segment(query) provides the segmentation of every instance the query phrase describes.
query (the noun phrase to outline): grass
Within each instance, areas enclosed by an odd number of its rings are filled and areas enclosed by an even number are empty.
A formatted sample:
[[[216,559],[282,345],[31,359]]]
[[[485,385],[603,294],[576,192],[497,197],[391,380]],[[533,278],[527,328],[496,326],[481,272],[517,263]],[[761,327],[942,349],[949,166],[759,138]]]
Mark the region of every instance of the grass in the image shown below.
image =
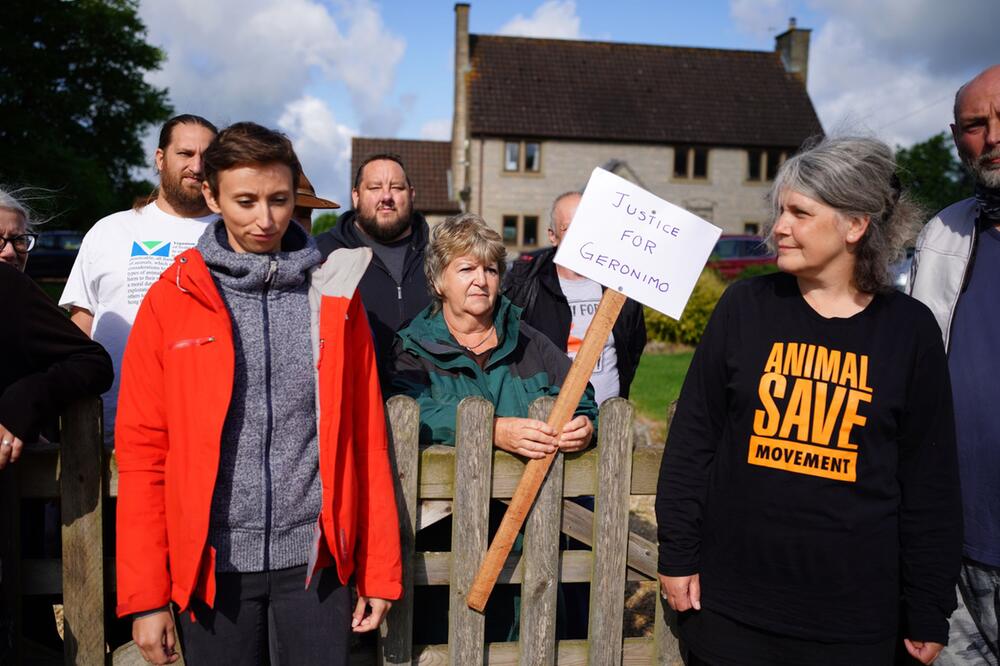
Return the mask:
[[[665,424],[666,410],[670,403],[677,399],[685,376],[693,355],[693,350],[674,353],[646,353],[642,357],[630,390],[630,398],[636,405],[642,417],[660,424]]]

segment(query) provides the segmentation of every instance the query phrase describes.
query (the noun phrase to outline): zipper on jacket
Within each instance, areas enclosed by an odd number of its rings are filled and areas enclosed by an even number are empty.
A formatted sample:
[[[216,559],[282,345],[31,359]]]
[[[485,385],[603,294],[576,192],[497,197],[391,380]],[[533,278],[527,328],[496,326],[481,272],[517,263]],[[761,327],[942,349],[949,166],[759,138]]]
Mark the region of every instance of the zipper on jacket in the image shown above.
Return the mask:
[[[278,266],[276,259],[270,258],[262,294],[263,318],[264,364],[265,408],[264,452],[264,483],[265,499],[264,548],[263,569],[267,572],[270,568],[270,557],[269,559],[273,499],[272,494],[270,456],[273,415],[271,380],[271,349],[269,331],[269,319],[268,298],[270,287]]]

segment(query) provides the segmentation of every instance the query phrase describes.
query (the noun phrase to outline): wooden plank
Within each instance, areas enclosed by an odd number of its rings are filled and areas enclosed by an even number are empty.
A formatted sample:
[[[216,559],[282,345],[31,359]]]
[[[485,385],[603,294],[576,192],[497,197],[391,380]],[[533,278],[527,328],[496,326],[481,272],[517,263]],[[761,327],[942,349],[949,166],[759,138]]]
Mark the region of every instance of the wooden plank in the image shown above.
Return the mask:
[[[102,535],[102,466],[103,444],[100,401],[95,399],[72,404],[63,416],[61,437],[62,443],[60,471],[63,566],[64,633],[64,653],[67,664],[102,664],[105,659],[103,546]]]
[[[519,663],[523,666],[540,666],[553,663],[555,655],[559,552],[560,518],[562,500],[563,456],[557,453],[536,498],[525,525],[524,554],[521,559],[523,566],[523,581],[521,589],[520,649]],[[553,398],[539,398],[529,408],[529,418],[545,421],[555,402]]]
[[[449,612],[448,655],[450,664],[476,666],[484,663],[485,616],[466,607],[464,602],[488,542],[490,485],[492,456],[493,406],[481,398],[468,396],[459,403],[456,422],[454,515],[452,526],[452,566],[449,595]]]
[[[615,398],[605,402],[601,407],[599,441],[597,449],[599,457],[599,479],[594,512],[594,570],[591,587],[588,643],[589,664],[616,665],[622,663],[623,607],[628,539],[629,490],[631,467],[629,463],[632,446],[632,425],[633,407],[625,400]]]
[[[452,515],[452,500],[420,500],[417,505],[417,530],[422,530]]]
[[[448,585],[450,581],[451,561],[451,554],[447,552],[416,552],[414,559],[414,584],[419,586],[426,585]],[[581,582],[590,582],[593,569],[593,554],[586,550],[560,551],[559,558],[559,580],[564,583]],[[521,558],[510,555],[501,572],[497,582],[504,584],[521,584],[523,580],[523,564]],[[638,582],[651,581],[650,577],[629,568],[626,580]]]
[[[622,654],[622,666],[649,666],[653,663],[653,640],[649,638],[626,638],[623,643]],[[587,642],[580,640],[565,640],[557,642],[555,663],[560,666],[605,666],[588,662]],[[518,643],[506,642],[504,643],[489,643],[486,647],[486,665],[491,666],[514,666],[519,663]],[[416,646],[414,663],[423,666],[449,666],[447,645],[431,645],[429,646]]]
[[[397,396],[390,399],[386,405],[391,440],[389,450],[394,480],[397,509],[400,524],[403,594],[402,598],[393,605],[379,630],[379,653],[383,664],[410,664],[412,659],[413,591],[413,560],[417,515],[419,425],[419,407],[414,399],[404,396]]]
[[[420,499],[449,499],[453,497],[454,460],[454,447],[437,445],[421,449],[420,478]],[[597,451],[593,449],[564,456],[564,497],[591,496],[596,493]],[[636,447],[632,459],[632,478],[631,495],[655,495],[660,463],[663,453],[663,447]],[[493,480],[490,495],[495,498],[511,498],[526,466],[523,461],[505,452],[495,450],[493,454]]]
[[[658,550],[656,544],[630,531],[628,537],[628,543],[627,564],[629,568],[646,575],[639,580],[657,579],[657,558]],[[562,531],[577,540],[593,548],[593,535],[594,513],[587,509],[573,502],[563,501]]]
[[[479,611],[483,610],[498,576],[551,465],[555,456],[549,455],[543,458],[531,460],[526,466],[525,470],[477,575],[467,599],[469,606]],[[558,432],[570,421],[586,388],[591,375],[625,300],[624,294],[608,288],[604,293],[578,352],[562,385],[556,402],[550,413],[548,424]]]
[[[9,627],[3,627],[11,638],[10,652],[5,655],[7,645],[0,649],[0,656],[4,656],[4,661],[17,664],[23,657],[21,604],[23,579],[21,555],[20,532],[21,505],[19,487],[21,462],[28,456],[22,456],[21,460],[0,471],[0,534],[0,566],[2,566],[2,583],[0,587],[2,594],[2,606],[0,610],[4,623],[9,623]],[[0,637],[6,643],[7,635]]]

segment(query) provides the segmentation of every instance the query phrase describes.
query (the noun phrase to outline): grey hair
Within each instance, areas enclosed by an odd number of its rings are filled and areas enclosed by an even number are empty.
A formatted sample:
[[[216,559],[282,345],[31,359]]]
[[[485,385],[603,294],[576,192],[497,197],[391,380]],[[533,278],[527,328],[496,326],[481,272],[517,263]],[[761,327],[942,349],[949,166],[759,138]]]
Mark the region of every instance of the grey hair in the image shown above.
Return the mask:
[[[808,145],[781,165],[768,196],[772,211],[772,218],[765,228],[767,238],[773,249],[773,227],[781,213],[781,197],[787,191],[794,191],[828,205],[843,217],[868,217],[869,223],[866,232],[858,242],[855,252],[854,284],[860,290],[867,293],[891,291],[890,265],[900,257],[905,246],[915,236],[923,211],[906,192],[902,192],[892,151],[884,142],[866,137],[822,138],[812,145]]]
[[[11,191],[4,188],[0,187],[0,209],[9,210],[20,216],[23,221],[26,232],[31,232],[33,229],[32,219],[33,217],[29,207],[17,198],[18,191]]]
[[[426,250],[424,268],[434,312],[440,311],[442,304],[440,289],[441,277],[448,265],[455,259],[469,254],[485,264],[496,263],[501,281],[506,268],[506,248],[499,233],[490,227],[482,217],[473,213],[463,213],[449,218],[434,227]]]
[[[549,212],[549,229],[554,233],[556,230],[555,214],[559,203],[567,197],[575,195],[582,196],[582,192],[577,190],[573,190],[564,192],[556,197],[553,202]]]

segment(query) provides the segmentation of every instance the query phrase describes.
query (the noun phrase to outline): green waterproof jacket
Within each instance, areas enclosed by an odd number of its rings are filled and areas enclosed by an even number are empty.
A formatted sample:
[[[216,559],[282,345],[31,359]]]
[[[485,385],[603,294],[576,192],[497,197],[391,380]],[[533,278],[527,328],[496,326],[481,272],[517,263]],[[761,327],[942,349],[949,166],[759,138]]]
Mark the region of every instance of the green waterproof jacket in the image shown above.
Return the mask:
[[[442,312],[433,312],[431,306],[423,310],[412,322],[397,333],[394,348],[394,371],[390,393],[407,395],[416,399],[420,407],[420,438],[422,444],[438,443],[454,445],[457,404],[467,396],[479,396],[493,403],[496,417],[527,417],[530,404],[541,396],[557,396],[571,365],[571,360],[545,336],[520,320],[522,310],[500,295],[493,314],[499,342],[482,370],[448,331]],[[575,414],[587,415],[596,425],[597,411],[593,388],[589,383]]]

